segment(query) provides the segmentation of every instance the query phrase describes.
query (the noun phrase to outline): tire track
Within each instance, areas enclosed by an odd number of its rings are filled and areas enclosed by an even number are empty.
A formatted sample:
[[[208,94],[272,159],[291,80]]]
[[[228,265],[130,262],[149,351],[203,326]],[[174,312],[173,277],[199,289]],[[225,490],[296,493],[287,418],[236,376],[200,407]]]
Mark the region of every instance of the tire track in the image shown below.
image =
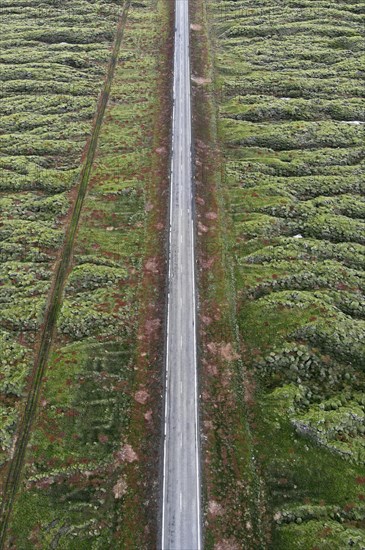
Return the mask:
[[[74,205],[70,223],[67,229],[65,240],[50,293],[38,350],[34,363],[31,386],[20,426],[18,437],[13,458],[10,463],[4,489],[0,513],[0,548],[4,548],[8,524],[13,507],[14,500],[20,483],[21,473],[33,421],[37,408],[41,386],[55,332],[57,319],[62,303],[62,296],[70,265],[81,212],[87,190],[101,127],[109,97],[125,26],[130,5],[130,0],[126,0],[118,21],[115,39],[104,85],[99,98],[96,114],[90,139],[86,147],[85,161],[80,176],[78,193]]]

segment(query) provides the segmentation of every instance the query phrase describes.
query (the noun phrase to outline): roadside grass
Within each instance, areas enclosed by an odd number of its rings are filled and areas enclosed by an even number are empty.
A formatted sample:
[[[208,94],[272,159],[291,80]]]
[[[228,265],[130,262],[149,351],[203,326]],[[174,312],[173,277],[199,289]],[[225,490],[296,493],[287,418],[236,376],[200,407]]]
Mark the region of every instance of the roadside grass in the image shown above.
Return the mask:
[[[156,424],[153,433],[159,431],[158,418],[143,418],[144,398],[139,392],[141,381],[140,334],[147,339],[144,345],[149,352],[147,340],[153,337],[145,330],[143,314],[155,303],[143,304],[147,290],[142,289],[148,268],[161,277],[160,267],[148,267],[147,253],[161,254],[162,242],[147,231],[160,231],[150,224],[164,221],[150,213],[151,205],[157,209],[156,190],[161,184],[162,175],[154,174],[159,154],[153,148],[159,141],[154,132],[161,105],[157,97],[159,64],[165,54],[160,15],[166,20],[166,11],[161,2],[146,1],[130,7],[119,58],[101,131],[87,195],[84,203],[57,325],[57,331],[45,377],[25,461],[25,465],[8,532],[8,543],[23,548],[107,548],[113,545],[123,548],[125,539],[133,540],[132,547],[144,547],[155,535],[146,532],[144,518],[148,513],[140,495],[142,486],[153,485],[142,465],[149,460],[141,456],[139,446],[146,451],[146,439],[151,422]],[[153,363],[149,368],[151,375],[160,370],[160,358],[148,357]],[[138,516],[132,537],[128,524],[131,515]],[[136,482],[128,470],[136,462],[139,478]],[[156,301],[161,297],[154,280],[154,295],[148,290],[151,299]],[[148,398],[154,383],[144,378]],[[135,407],[142,414],[143,426],[135,418]],[[158,407],[153,403],[154,415]]]
[[[262,524],[263,517],[260,505],[262,493],[261,481],[257,473],[253,452],[251,431],[247,419],[245,398],[242,389],[242,365],[237,353],[240,345],[237,339],[234,296],[235,292],[235,282],[228,257],[227,237],[230,233],[231,221],[223,215],[226,198],[224,187],[224,173],[221,169],[221,152],[217,141],[216,106],[213,100],[213,86],[210,82],[214,73],[209,45],[207,13],[205,2],[193,2],[191,9],[191,31],[192,72],[199,77],[193,85],[195,168],[195,197],[197,217],[197,229],[199,305],[199,341],[201,409],[204,513],[205,523],[204,544],[206,548],[236,548],[236,540],[246,547],[263,547]]]
[[[222,156],[221,215],[225,217],[227,251],[226,262],[233,265],[235,298],[232,310],[236,315],[241,345],[243,388],[258,475],[265,483],[262,511],[265,519],[261,525],[266,547],[292,549],[362,547],[364,543],[364,515],[362,486],[364,477],[364,406],[359,396],[364,390],[364,213],[364,92],[361,67],[364,59],[363,13],[358,4],[323,2],[318,3],[286,1],[279,4],[266,0],[254,6],[244,0],[207,3],[214,56],[215,99],[218,112],[218,129]],[[231,539],[241,545],[245,535],[238,530]]]

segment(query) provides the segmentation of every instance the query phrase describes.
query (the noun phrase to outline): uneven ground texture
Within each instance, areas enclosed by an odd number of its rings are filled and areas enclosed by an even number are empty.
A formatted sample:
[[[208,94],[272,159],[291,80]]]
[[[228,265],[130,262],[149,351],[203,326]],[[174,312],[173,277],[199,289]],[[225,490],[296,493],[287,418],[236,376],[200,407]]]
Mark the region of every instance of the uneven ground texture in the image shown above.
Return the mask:
[[[276,2],[265,0],[255,3],[211,0],[207,5],[214,56],[214,79],[222,159],[221,196],[225,206],[229,254],[234,276],[236,321],[241,347],[246,413],[250,425],[255,471],[264,485],[265,504],[259,502],[264,520],[260,527],[267,548],[281,549],[324,549],[363,548],[365,543],[365,408],[363,367],[365,358],[365,247],[364,159],[365,155],[364,7],[361,3],[299,0]],[[243,517],[240,524],[230,520],[239,513],[237,508],[226,509],[218,497],[212,504],[210,527],[219,525],[226,538],[216,543],[216,548],[239,548],[252,528]],[[237,483],[246,483],[237,469]]]
[[[139,445],[143,446],[143,432],[154,424],[149,388],[141,385],[141,363],[148,361],[148,346],[142,338],[153,339],[162,324],[153,308],[159,292],[156,281],[151,292],[143,281],[159,277],[159,249],[153,240],[164,225],[152,226],[156,204],[156,183],[164,178],[156,173],[167,153],[155,133],[159,104],[157,93],[161,84],[161,50],[168,25],[163,4],[148,0],[129,7],[121,47],[77,234],[58,318],[55,337],[45,374],[19,489],[9,521],[6,548],[142,548],[149,536],[148,523],[137,497],[138,488],[129,484],[144,482]],[[9,460],[23,429],[16,423],[26,401],[37,336],[42,323],[54,265],[70,219],[69,207],[76,195],[81,156],[97,106],[96,101],[105,76],[117,22],[124,4],[109,2],[26,3],[13,1],[1,10],[8,15],[2,40],[1,72],[3,76],[1,107],[3,111],[1,142],[1,241],[2,273],[0,326],[4,349],[1,359],[1,442],[4,481]],[[148,295],[151,311],[141,312],[140,304]],[[128,474],[128,466],[138,470]],[[139,430],[132,433],[131,423]],[[150,258],[151,248],[157,256]],[[134,517],[133,527],[127,523]]]
[[[1,358],[1,462],[5,463],[11,451],[14,429],[33,359],[34,344],[42,322],[54,263],[64,239],[64,229],[72,198],[72,190],[80,172],[80,160],[95,112],[97,97],[105,74],[119,10],[117,4],[70,1],[65,8],[50,1],[28,3],[18,0],[2,2],[0,71],[1,75],[0,108],[2,112],[0,142],[0,189],[1,223],[0,227],[1,289],[0,338],[2,351]]]

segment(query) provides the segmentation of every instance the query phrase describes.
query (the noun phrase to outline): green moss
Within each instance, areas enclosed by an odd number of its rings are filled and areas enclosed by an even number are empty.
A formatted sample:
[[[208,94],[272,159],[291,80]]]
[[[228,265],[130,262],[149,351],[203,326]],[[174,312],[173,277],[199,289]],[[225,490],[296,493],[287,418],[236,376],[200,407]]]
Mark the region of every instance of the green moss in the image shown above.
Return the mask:
[[[229,120],[222,121],[222,135],[228,145],[233,145],[267,147],[275,150],[298,149],[311,149],[317,147],[342,147],[359,146],[363,143],[364,131],[361,126],[353,126],[343,123],[329,121],[323,122],[313,122],[297,121],[290,123],[283,122],[279,124],[273,123],[269,125],[262,124]]]
[[[142,260],[146,252],[147,203],[152,184],[150,176],[154,153],[151,147],[156,113],[156,77],[159,59],[156,55],[160,24],[155,4],[150,2],[130,7],[122,44],[121,61],[117,64],[110,97],[99,138],[97,152],[82,213],[57,325],[56,339],[46,373],[30,443],[27,451],[23,482],[16,498],[9,528],[9,540],[21,548],[45,547],[99,549],[120,546],[126,511],[125,498],[133,499],[137,487],[125,487],[119,497],[115,489],[117,482],[123,485],[126,466],[122,449],[130,440],[131,403],[136,390],[134,386],[142,270]],[[31,228],[37,227],[37,240],[65,235],[57,222],[52,232],[40,230],[50,226],[52,208],[60,214],[64,204],[62,191],[71,186],[72,174],[77,175],[77,160],[75,156],[44,165],[41,154],[15,157],[9,156],[3,166],[16,178],[23,177],[17,198],[3,203],[12,212],[15,202],[19,218],[26,212],[34,212],[38,225],[27,226],[25,257],[33,253],[39,241],[31,239]],[[54,129],[54,138],[64,122],[72,137],[79,139],[74,124],[84,131],[79,117],[84,117],[81,106],[88,112],[87,101],[69,93],[60,97],[59,107],[64,113]],[[44,104],[50,113],[44,116],[39,102],[37,116],[28,119],[34,130],[34,143],[44,147],[43,134],[47,117],[59,116],[57,103],[47,100]],[[100,49],[94,44],[91,63],[94,70],[85,72],[95,83]],[[90,9],[115,12],[121,6],[104,2],[90,5]],[[26,115],[5,120],[7,124],[22,128]],[[88,53],[78,48],[65,49],[72,60],[78,51],[87,61]],[[37,257],[41,262],[41,253],[47,252],[46,267],[51,253],[41,242]],[[33,283],[32,276],[19,273],[16,279]],[[19,223],[14,244],[18,244],[25,231],[19,233]],[[145,527],[137,525],[134,536],[138,538]],[[95,32],[93,38],[104,32],[105,24]],[[90,36],[87,28],[78,42]],[[115,29],[108,18],[108,34]],[[2,251],[5,257],[11,252],[5,247]],[[66,129],[62,143],[68,143]],[[20,250],[13,248],[13,256],[17,256]],[[83,2],[79,2],[76,8],[82,10]],[[62,52],[61,46],[57,52],[58,59]],[[140,48],[135,51],[137,38]]]
[[[219,114],[218,126],[223,154],[223,193],[229,219],[230,254],[234,261],[235,305],[245,368],[256,380],[256,402],[248,383],[248,401],[255,401],[249,411],[254,416],[255,453],[266,487],[270,548],[343,548],[350,544],[361,549],[364,535],[363,520],[358,508],[363,497],[360,485],[364,476],[364,432],[363,405],[355,397],[365,389],[364,366],[364,200],[364,99],[361,68],[364,58],[363,11],[357,3],[322,1],[288,0],[278,5],[270,0],[262,0],[254,6],[245,0],[214,2],[208,8],[216,50],[215,83]],[[341,509],[333,522],[331,505]],[[310,512],[302,506],[318,506]]]
[[[318,505],[334,505],[344,509],[349,502],[360,503],[362,490],[357,481],[362,474],[363,468],[355,464],[345,463],[339,455],[319,446],[313,439],[296,435],[294,427],[289,420],[294,414],[301,401],[306,399],[306,388],[291,385],[281,387],[262,397],[258,416],[260,423],[257,434],[258,438],[257,446],[266,470],[266,479],[269,490],[269,502],[275,511],[284,509],[288,513],[295,512],[296,506],[305,504]],[[274,527],[280,531],[281,527]],[[337,475],[340,469],[341,476]],[[274,532],[274,537],[278,535]]]
[[[350,98],[346,101],[335,99],[331,100],[321,99],[298,99],[294,98],[284,99],[280,99],[273,96],[252,96],[248,95],[235,97],[220,109],[222,113],[225,117],[239,120],[244,120],[252,122],[275,120],[317,120],[326,118],[343,121],[362,121],[364,117],[364,108],[362,99]]]
[[[350,547],[359,550],[365,545],[365,539],[362,530],[351,527],[344,526],[335,521],[328,520],[326,521],[317,521],[313,520],[299,525],[292,523],[287,526],[280,528],[276,534],[273,541],[276,548],[284,550],[285,549],[311,550],[315,547],[321,550],[342,550],[346,547]]]
[[[0,463],[3,464],[8,460],[11,450],[13,443],[13,439],[18,418],[17,412],[15,408],[11,407],[6,407],[1,405],[0,408]]]
[[[27,348],[13,341],[12,335],[6,332],[1,332],[0,336],[1,348],[0,371],[1,371],[0,386],[0,392],[12,396],[21,396],[23,392],[26,381],[26,378],[30,370],[30,354]]]
[[[1,212],[0,253],[3,264],[2,273],[0,326],[7,331],[1,374],[1,388],[5,395],[11,394],[21,400],[26,379],[33,361],[33,353],[28,349],[24,354],[18,342],[19,332],[30,348],[42,324],[54,261],[64,239],[64,219],[70,208],[70,196],[65,194],[77,183],[82,151],[89,133],[96,106],[97,98],[104,76],[119,8],[108,2],[95,3],[73,0],[65,5],[54,2],[26,2],[15,0],[3,4],[0,69],[2,83],[0,104],[3,115],[1,122],[0,197]]]

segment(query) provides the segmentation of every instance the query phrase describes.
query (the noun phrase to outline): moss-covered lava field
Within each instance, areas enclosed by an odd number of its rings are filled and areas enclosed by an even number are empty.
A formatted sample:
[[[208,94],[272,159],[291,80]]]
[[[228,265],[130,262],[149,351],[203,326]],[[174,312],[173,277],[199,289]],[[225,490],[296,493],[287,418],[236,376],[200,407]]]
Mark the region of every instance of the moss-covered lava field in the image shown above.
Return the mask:
[[[365,356],[365,201],[365,85],[365,9],[362,3],[300,0],[213,1],[206,3],[214,70],[214,93],[221,158],[220,195],[224,204],[225,230],[229,251],[226,261],[232,266],[236,323],[239,334],[246,412],[251,427],[253,460],[266,497],[258,503],[263,539],[252,533],[253,525],[229,520],[238,512],[229,508],[211,518],[212,525],[220,524],[221,536],[231,548],[263,546],[280,550],[364,548],[365,544],[365,378],[364,374]]]
[[[142,465],[153,456],[141,457],[138,446],[147,445],[144,436],[155,422],[148,392],[144,390],[143,370],[151,359],[160,370],[159,359],[148,357],[152,347],[144,339],[154,339],[162,322],[156,318],[160,289],[151,280],[158,275],[162,240],[157,237],[164,227],[163,216],[157,229],[154,211],[159,207],[157,195],[166,183],[163,172],[167,157],[159,122],[167,59],[169,30],[169,4],[146,0],[136,3],[112,1],[5,0],[2,4],[0,131],[0,231],[1,287],[0,335],[1,349],[0,393],[1,423],[0,429],[2,506],[1,541],[5,548],[142,548],[155,534],[145,532],[148,522],[155,523],[141,505],[148,476]],[[138,413],[144,422],[141,429]]]
[[[199,338],[205,546],[208,550],[360,550],[365,548],[365,5],[357,0],[190,0],[192,79],[200,334]],[[149,549],[157,547],[166,268],[168,191],[170,152],[173,0],[1,0],[0,57],[0,493],[1,501],[0,547],[15,550]]]

